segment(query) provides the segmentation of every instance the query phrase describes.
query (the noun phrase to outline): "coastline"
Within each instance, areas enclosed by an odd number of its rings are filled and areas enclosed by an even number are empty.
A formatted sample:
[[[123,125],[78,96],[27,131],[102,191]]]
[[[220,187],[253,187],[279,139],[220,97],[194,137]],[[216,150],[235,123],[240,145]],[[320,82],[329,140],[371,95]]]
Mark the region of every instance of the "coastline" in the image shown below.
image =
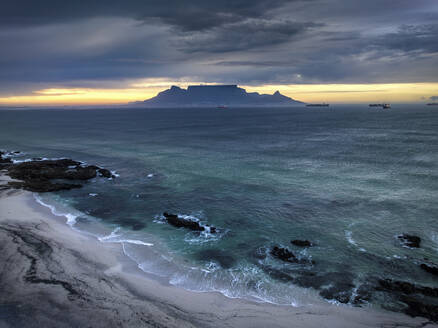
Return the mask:
[[[31,192],[16,190],[2,190],[0,196],[0,260],[3,264],[0,273],[0,327],[80,327],[84,326],[99,327],[302,327],[436,327],[425,318],[412,318],[407,315],[368,308],[354,308],[334,305],[293,307],[253,302],[241,299],[230,299],[219,293],[206,293],[192,292],[165,284],[149,277],[124,255],[121,244],[101,243],[95,238],[75,231],[68,226],[63,218],[54,216],[49,209],[37,203]],[[0,180],[5,181],[9,177],[1,176]]]

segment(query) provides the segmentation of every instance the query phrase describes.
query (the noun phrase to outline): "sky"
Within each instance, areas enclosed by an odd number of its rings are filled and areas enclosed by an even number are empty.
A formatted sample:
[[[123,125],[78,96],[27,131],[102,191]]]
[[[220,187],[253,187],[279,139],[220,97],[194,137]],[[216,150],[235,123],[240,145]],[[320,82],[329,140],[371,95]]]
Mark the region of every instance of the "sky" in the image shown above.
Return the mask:
[[[309,102],[360,103],[380,101],[391,102],[426,102],[438,100],[438,0],[221,0],[77,0],[73,1],[45,0],[15,0],[3,2],[0,11],[0,105],[56,105],[115,104],[147,99],[172,85],[183,87],[192,84],[238,84],[250,91],[272,93],[276,91],[299,100]]]

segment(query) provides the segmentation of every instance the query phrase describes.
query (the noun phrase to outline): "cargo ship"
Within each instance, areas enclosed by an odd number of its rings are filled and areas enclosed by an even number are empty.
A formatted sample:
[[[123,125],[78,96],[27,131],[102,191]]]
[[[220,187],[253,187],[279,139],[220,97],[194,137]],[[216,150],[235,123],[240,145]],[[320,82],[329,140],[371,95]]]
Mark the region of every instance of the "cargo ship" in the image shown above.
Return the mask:
[[[384,109],[390,109],[391,107],[391,105],[386,103],[382,103],[380,104],[369,104],[369,107],[382,107]]]

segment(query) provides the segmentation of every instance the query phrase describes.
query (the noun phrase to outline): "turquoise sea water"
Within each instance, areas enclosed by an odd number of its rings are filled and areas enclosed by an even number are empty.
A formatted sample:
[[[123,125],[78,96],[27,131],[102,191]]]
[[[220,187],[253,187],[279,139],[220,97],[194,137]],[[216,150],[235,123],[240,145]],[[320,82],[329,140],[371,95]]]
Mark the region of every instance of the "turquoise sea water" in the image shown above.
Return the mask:
[[[70,214],[69,223],[78,229],[91,232],[105,242],[122,242],[126,254],[136,261],[143,270],[163,277],[173,284],[192,290],[206,291],[217,290],[231,297],[242,297],[283,304],[297,305],[339,300],[339,294],[353,303],[358,294],[362,304],[383,305],[397,310],[401,306],[391,295],[375,290],[377,278],[391,278],[438,288],[436,277],[420,269],[420,263],[438,263],[438,110],[423,106],[398,106],[386,111],[356,105],[330,108],[202,109],[188,109],[0,110],[0,148],[26,152],[15,160],[33,157],[67,157],[99,165],[117,172],[119,176],[113,180],[97,179],[86,183],[82,189],[38,196],[40,201],[52,206],[57,214]],[[188,216],[219,228],[219,234],[199,234],[167,225],[160,215],[165,211]],[[283,263],[268,253],[275,244],[287,247],[303,260],[302,264]],[[422,237],[422,247],[416,250],[403,247],[395,236],[408,233]],[[315,247],[299,248],[289,243],[293,239],[309,239]]]

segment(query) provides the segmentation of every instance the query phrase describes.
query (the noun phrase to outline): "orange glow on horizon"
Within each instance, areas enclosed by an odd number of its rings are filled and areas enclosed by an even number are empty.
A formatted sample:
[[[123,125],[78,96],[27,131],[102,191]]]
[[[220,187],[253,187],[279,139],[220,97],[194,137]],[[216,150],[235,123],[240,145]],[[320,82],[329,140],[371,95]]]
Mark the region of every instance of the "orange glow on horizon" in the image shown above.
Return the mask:
[[[429,97],[438,95],[438,83],[392,83],[388,84],[305,84],[279,85],[241,86],[249,92],[255,92],[271,94],[278,90],[285,95],[304,102],[351,103],[360,103],[379,102],[402,103],[429,102]],[[159,81],[147,81],[134,83],[126,88],[115,89],[103,88],[52,88],[37,90],[30,94],[7,97],[0,97],[0,105],[7,106],[27,106],[32,105],[41,106],[50,105],[109,105],[126,104],[133,101],[140,101],[153,97],[158,93],[168,88],[172,85],[177,85],[184,88],[191,84],[201,84],[197,82],[157,80]],[[214,83],[202,83],[206,84],[216,84]]]
[[[429,97],[438,95],[438,83],[387,83],[383,84],[306,84],[284,85],[264,85],[257,87],[252,87],[248,86],[246,90],[273,94],[272,93],[278,90],[283,94],[292,98],[309,103],[315,102],[338,103],[369,103],[378,102],[401,103],[417,103],[429,101]]]

